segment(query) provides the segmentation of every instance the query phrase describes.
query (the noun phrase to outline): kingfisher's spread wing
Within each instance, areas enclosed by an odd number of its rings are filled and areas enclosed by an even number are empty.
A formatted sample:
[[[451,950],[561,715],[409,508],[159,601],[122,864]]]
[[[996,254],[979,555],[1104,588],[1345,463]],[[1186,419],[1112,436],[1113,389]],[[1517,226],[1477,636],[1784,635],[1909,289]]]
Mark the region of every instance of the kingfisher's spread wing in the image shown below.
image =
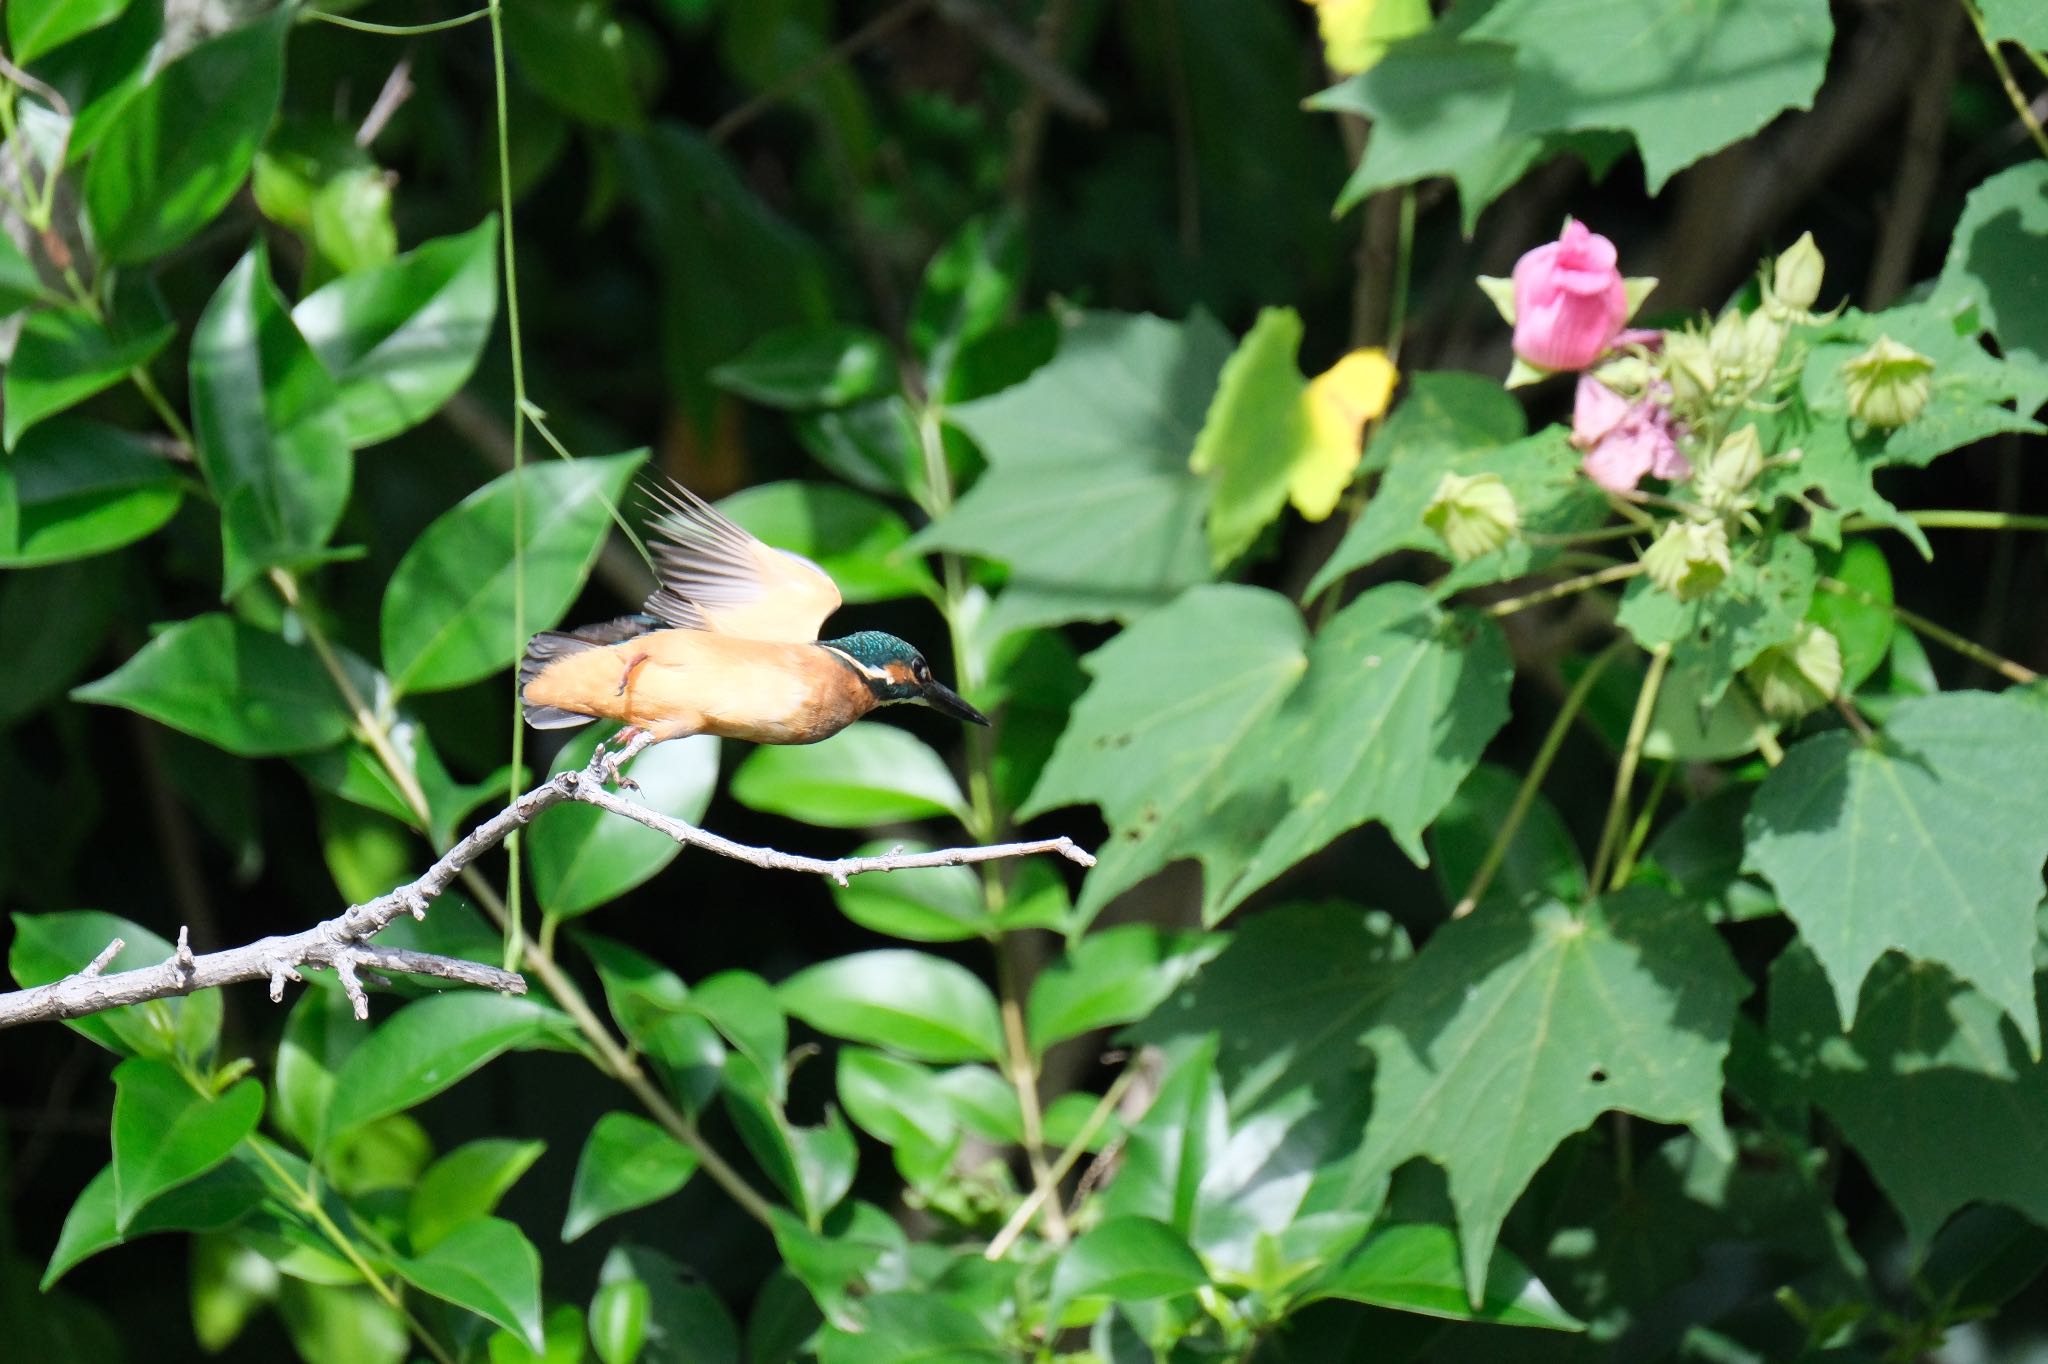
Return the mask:
[[[660,586],[645,601],[644,611],[671,626],[764,641],[815,642],[822,624],[843,602],[839,591],[826,572],[802,556],[769,547],[680,484],[649,487],[659,512],[650,525],[650,546]]]

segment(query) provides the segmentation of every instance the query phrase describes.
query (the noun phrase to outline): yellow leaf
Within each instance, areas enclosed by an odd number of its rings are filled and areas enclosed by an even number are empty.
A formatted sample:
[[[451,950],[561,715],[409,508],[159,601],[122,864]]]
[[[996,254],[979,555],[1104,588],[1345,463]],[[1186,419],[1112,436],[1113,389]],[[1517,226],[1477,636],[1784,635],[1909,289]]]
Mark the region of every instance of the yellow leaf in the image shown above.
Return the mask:
[[[1391,41],[1425,30],[1431,22],[1427,0],[1308,0],[1316,9],[1327,65],[1334,74],[1350,77],[1368,69],[1379,61]]]
[[[1383,351],[1376,348],[1352,351],[1308,383],[1302,399],[1310,438],[1289,471],[1289,497],[1296,508],[1307,520],[1321,521],[1330,515],[1361,460],[1363,425],[1385,413],[1399,373]]]

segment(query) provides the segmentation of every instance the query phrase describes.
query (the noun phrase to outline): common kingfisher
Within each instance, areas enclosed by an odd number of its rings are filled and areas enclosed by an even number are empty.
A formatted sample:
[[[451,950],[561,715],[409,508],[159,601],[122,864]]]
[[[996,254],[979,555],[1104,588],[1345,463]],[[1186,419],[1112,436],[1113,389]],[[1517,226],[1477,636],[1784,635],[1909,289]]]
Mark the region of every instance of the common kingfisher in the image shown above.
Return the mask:
[[[528,645],[519,672],[525,721],[538,729],[567,728],[602,718],[617,720],[654,742],[701,733],[773,744],[809,744],[829,737],[879,706],[906,702],[926,705],[962,720],[987,726],[987,718],[934,676],[922,653],[894,635],[871,630],[820,641],[821,624],[843,603],[836,585],[820,567],[796,553],[771,548],[678,483],[649,489],[658,511],[650,525],[650,550],[659,583],[639,613],[571,630],[541,632]]]

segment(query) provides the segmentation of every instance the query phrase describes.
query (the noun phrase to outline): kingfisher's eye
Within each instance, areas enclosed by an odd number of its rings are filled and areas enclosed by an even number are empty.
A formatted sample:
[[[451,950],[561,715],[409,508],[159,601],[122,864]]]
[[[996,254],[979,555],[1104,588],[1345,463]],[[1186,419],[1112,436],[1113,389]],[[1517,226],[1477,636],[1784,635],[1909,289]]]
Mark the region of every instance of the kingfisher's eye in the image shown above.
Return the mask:
[[[932,678],[928,665],[921,660],[913,664],[913,679],[920,684],[928,684]]]

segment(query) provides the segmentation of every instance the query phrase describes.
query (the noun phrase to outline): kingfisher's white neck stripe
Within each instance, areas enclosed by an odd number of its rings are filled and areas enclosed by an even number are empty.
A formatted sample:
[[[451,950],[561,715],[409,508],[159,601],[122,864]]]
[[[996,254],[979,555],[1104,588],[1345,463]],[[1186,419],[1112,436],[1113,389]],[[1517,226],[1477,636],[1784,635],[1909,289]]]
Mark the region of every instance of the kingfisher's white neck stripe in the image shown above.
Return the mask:
[[[886,670],[870,667],[844,650],[828,645],[819,645],[844,661],[869,681],[877,683],[890,683],[895,680]]]

